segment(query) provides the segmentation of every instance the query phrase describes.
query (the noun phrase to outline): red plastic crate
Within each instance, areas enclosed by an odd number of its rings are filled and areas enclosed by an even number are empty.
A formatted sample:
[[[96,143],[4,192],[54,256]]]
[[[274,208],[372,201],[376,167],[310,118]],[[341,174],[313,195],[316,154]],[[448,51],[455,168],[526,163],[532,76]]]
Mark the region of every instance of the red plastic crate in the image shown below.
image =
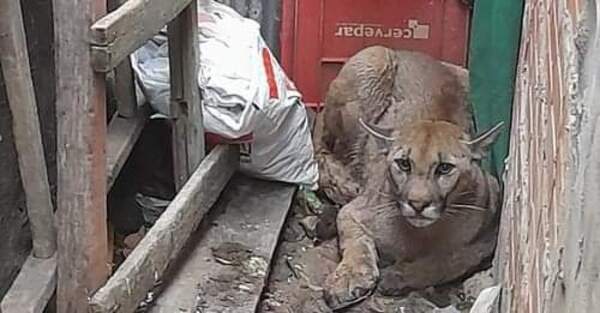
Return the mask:
[[[459,0],[283,0],[281,39],[281,51],[282,65],[304,96],[305,103],[311,107],[319,107],[329,84],[347,59],[364,47],[380,44],[390,47],[421,51],[439,59],[465,66],[467,53],[469,8]]]

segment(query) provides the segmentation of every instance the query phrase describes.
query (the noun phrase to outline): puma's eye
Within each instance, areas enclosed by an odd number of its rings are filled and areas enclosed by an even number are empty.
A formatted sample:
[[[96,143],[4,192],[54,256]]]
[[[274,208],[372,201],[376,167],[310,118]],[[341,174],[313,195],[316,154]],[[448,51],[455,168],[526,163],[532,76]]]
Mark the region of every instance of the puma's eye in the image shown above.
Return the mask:
[[[409,160],[407,159],[397,159],[395,161],[400,170],[406,172],[410,172],[411,170],[411,164]]]
[[[453,164],[445,163],[441,163],[437,166],[436,170],[436,174],[439,175],[446,175],[450,173],[454,168],[455,167]]]

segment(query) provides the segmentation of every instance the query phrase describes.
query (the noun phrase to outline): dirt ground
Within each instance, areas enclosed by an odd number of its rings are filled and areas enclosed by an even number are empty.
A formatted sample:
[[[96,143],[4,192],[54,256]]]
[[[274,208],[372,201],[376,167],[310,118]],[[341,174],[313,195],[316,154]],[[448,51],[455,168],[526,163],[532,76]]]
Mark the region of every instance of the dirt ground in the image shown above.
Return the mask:
[[[267,286],[257,312],[264,313],[320,313],[331,312],[322,299],[322,284],[329,273],[333,272],[339,259],[337,243],[335,238],[319,242],[321,238],[328,237],[334,232],[335,208],[327,206],[319,206],[305,196],[310,194],[299,192],[296,198],[276,255]],[[366,312],[371,313],[418,313],[441,312],[452,313],[469,311],[475,299],[482,290],[492,285],[493,281],[488,271],[474,275],[466,281],[412,293],[403,297],[386,297],[379,295],[377,291],[363,302],[341,312],[348,313]]]
[[[299,191],[295,198],[278,246],[263,294],[257,310],[260,313],[327,313],[332,312],[322,299],[323,290],[322,286],[327,276],[334,271],[339,259],[335,225],[337,208],[330,205],[323,205],[315,194]],[[339,312],[346,313],[463,313],[468,312],[479,294],[482,290],[494,284],[488,269],[464,281],[412,293],[401,297],[392,297],[382,296],[376,291],[366,300]],[[267,275],[268,264],[264,260],[262,265],[255,262],[250,248],[233,244],[213,247],[212,253],[216,262],[230,266],[231,270],[227,275],[206,281],[202,290],[197,296],[196,312],[207,312],[208,307],[201,300],[207,296],[214,298],[225,291],[233,285],[243,287],[251,290],[263,284],[258,282]],[[146,312],[156,294],[161,289],[159,285],[140,308],[137,313]],[[129,236],[125,241],[132,240],[130,250],[143,236],[143,231]],[[221,299],[223,307],[235,308],[238,301],[234,299]]]

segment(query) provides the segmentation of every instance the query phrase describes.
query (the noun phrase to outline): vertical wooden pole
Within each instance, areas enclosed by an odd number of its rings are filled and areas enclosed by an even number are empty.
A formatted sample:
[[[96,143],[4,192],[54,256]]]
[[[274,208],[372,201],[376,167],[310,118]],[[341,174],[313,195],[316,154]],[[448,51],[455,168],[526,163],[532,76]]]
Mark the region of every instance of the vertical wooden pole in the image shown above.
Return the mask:
[[[171,85],[171,113],[173,117],[173,146],[175,178],[176,186],[178,191],[204,157],[204,134],[202,124],[202,114],[200,98],[197,80],[198,69],[197,20],[197,1],[192,1],[188,7],[181,12],[179,16],[168,25]]]
[[[114,69],[114,83],[113,85],[114,95],[117,101],[117,110],[119,115],[128,118],[136,117],[137,107],[137,102],[135,92],[134,75],[129,56]],[[127,0],[108,0],[107,4],[108,6],[108,10],[111,11],[117,8]]]
[[[30,69],[26,38],[21,8],[19,0],[5,0],[0,2],[0,61],[5,79],[8,98],[12,117],[13,131],[18,157],[21,178],[25,192],[28,214],[32,232],[33,242],[33,255],[38,258],[50,258],[56,250],[56,236],[52,204],[38,116],[34,89]]]
[[[94,73],[91,66],[89,29],[92,22],[106,11],[106,0],[54,0],[53,5],[54,10],[57,88],[57,116],[58,202],[57,214],[58,228],[58,264],[57,311],[63,313],[81,313],[88,312],[88,299],[94,291],[104,283],[109,273],[109,264],[105,264],[107,259],[106,172],[105,139],[106,135],[104,75]]]
[[[133,70],[130,61],[130,57],[128,57],[114,69],[114,94],[117,101],[117,111],[120,116],[128,118],[132,118],[136,116],[137,110],[137,101],[135,93],[134,76]]]

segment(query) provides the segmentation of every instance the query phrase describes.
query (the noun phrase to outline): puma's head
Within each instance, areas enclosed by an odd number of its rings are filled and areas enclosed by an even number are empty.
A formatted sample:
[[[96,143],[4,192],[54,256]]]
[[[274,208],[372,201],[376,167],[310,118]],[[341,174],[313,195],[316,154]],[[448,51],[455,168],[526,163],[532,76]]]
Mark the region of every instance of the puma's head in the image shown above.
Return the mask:
[[[377,140],[379,147],[384,149],[387,156],[387,173],[386,177],[389,195],[393,200],[407,222],[416,227],[425,227],[431,225],[446,213],[451,214],[470,209],[476,209],[473,202],[477,185],[476,178],[481,176],[479,161],[486,155],[487,148],[495,141],[503,123],[501,123],[471,140],[457,125],[442,121],[421,121],[410,125],[397,133],[370,125],[360,120],[361,125]]]

